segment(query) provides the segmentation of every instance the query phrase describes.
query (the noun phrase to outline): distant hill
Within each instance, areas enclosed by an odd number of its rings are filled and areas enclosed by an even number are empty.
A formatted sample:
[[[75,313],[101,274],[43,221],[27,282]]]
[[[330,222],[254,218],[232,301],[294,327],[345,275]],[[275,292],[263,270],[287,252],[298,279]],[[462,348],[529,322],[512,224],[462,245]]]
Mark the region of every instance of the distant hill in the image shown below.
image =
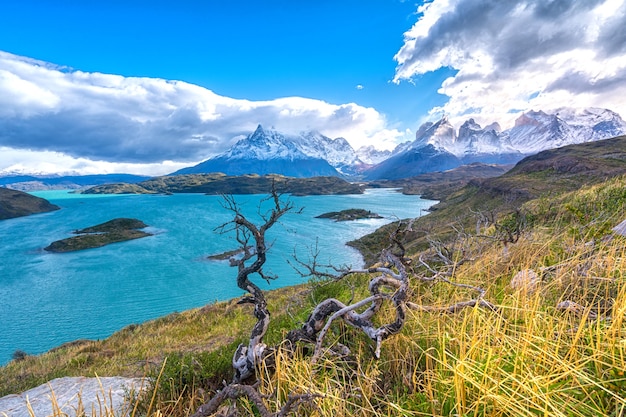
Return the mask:
[[[34,191],[52,189],[77,189],[85,187],[119,182],[134,183],[146,180],[151,177],[128,174],[104,174],[100,175],[52,176],[28,175],[10,175],[0,176],[0,186],[23,191]]]
[[[409,149],[401,153],[387,159],[365,172],[365,178],[370,180],[389,179],[391,180],[410,177],[430,172],[448,170],[459,166],[464,163],[454,155],[447,151],[429,144],[422,147]]]
[[[88,194],[129,194],[178,193],[201,193],[217,195],[222,194],[265,194],[270,193],[274,184],[279,192],[297,195],[357,194],[363,193],[361,186],[350,183],[338,177],[331,177],[293,178],[280,175],[268,175],[262,176],[256,175],[228,176],[224,174],[218,173],[216,174],[194,174],[158,177],[135,184],[113,184],[93,187],[82,192]]]
[[[500,165],[479,163],[477,162],[471,164],[459,166],[459,167],[444,171],[431,172],[411,177],[392,180],[384,180],[370,181],[367,185],[371,187],[394,188],[401,188],[403,194],[416,195],[420,195],[424,198],[434,200],[441,200],[460,189],[472,180],[495,177],[502,175],[513,167],[513,165]]]
[[[46,200],[20,191],[0,187],[0,220],[13,218],[57,210],[59,209],[59,207],[50,203]]]

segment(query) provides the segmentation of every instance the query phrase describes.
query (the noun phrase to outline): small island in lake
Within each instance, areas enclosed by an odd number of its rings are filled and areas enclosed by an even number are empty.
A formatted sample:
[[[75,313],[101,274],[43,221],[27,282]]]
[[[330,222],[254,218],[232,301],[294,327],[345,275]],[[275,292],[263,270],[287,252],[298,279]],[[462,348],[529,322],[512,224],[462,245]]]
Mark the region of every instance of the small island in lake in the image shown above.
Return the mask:
[[[379,215],[368,210],[360,209],[348,209],[337,212],[331,212],[325,213],[315,217],[318,218],[323,218],[332,219],[336,221],[347,221],[360,219],[377,218],[384,218]]]
[[[235,257],[242,254],[245,250],[243,248],[240,248],[236,249],[227,251],[217,254],[207,256],[207,259],[217,261],[227,260],[233,257]]]
[[[113,243],[121,242],[153,235],[139,229],[147,227],[145,223],[137,219],[123,218],[117,218],[107,222],[94,226],[72,232],[79,236],[76,236],[56,241],[49,245],[44,250],[57,253],[61,253],[101,247]]]

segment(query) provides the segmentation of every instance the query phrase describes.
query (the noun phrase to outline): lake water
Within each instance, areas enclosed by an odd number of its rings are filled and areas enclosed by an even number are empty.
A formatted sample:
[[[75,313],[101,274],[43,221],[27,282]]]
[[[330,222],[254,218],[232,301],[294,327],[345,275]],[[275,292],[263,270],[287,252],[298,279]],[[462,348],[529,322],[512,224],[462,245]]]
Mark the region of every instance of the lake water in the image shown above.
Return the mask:
[[[232,219],[232,213],[223,208],[221,197],[196,194],[156,195],[89,195],[71,194],[65,191],[44,191],[35,193],[61,207],[59,211],[0,221],[0,365],[9,361],[13,352],[19,349],[31,354],[41,353],[66,342],[82,338],[101,339],[132,323],[138,323],[174,312],[202,306],[215,301],[238,297],[243,293],[235,284],[236,271],[224,261],[208,261],[206,256],[237,248],[232,235],[220,235],[213,230]],[[287,263],[295,250],[304,257],[317,242],[321,260],[340,265],[362,266],[362,258],[356,250],[345,246],[346,242],[364,235],[395,219],[420,216],[433,202],[387,189],[372,189],[362,195],[290,197],[295,206],[303,209],[301,214],[288,213],[269,232],[268,241],[273,242],[265,270],[280,277],[269,285],[262,280],[255,281],[263,288],[274,288],[305,282]],[[117,217],[136,217],[148,224],[154,236],[73,253],[55,254],[42,250],[51,242],[71,236],[72,231],[101,223]],[[340,222],[314,218],[322,213],[360,207],[378,213],[385,218]],[[262,222],[256,215],[262,196],[235,196],[246,214],[258,224]]]

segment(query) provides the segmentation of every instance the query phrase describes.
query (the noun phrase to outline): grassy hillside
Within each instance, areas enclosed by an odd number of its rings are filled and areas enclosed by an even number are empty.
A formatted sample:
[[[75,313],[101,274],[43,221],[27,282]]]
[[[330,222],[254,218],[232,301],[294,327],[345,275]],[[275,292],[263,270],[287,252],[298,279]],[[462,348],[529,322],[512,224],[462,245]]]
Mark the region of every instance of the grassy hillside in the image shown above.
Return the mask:
[[[434,200],[443,200],[453,193],[458,191],[470,181],[482,178],[488,178],[500,176],[510,169],[513,165],[496,165],[480,163],[471,163],[473,164],[464,165],[450,170],[427,173],[412,177],[395,180],[381,180],[368,182],[368,186],[374,187],[391,188],[401,188],[403,194],[416,195],[420,195],[424,198]]]
[[[578,189],[583,186],[597,184],[615,176],[626,174],[626,135],[616,138],[545,151],[533,156],[525,158],[509,171],[498,177],[472,180],[464,187],[448,195],[438,204],[431,207],[432,213],[417,220],[413,225],[414,233],[408,235],[405,243],[410,252],[416,253],[428,247],[428,240],[434,236],[443,240],[455,235],[455,228],[460,225],[467,228],[473,228],[486,219],[494,220],[501,216],[505,216],[521,208],[523,204],[533,199],[546,198]],[[396,227],[392,224],[349,244],[360,250],[364,255],[368,263],[376,261],[378,252],[387,245],[388,233]]]
[[[210,174],[192,174],[157,177],[135,184],[112,184],[94,187],[82,192],[89,194],[104,194],[115,193],[122,194],[135,193],[139,194],[162,193],[202,193],[214,195],[227,194],[263,194],[270,193],[274,184],[280,193],[290,193],[294,195],[362,194],[362,190],[358,185],[350,183],[338,177],[322,177],[300,178],[287,177],[280,175],[252,175],[230,176],[220,173]]]
[[[0,220],[14,218],[34,214],[58,210],[59,207],[50,203],[46,200],[20,191],[0,187]]]
[[[276,346],[275,364],[258,369],[259,388],[269,409],[279,410],[290,394],[318,394],[312,401],[299,407],[297,415],[332,416],[438,416],[461,415],[496,416],[624,416],[626,410],[626,238],[611,231],[626,217],[626,171],[622,171],[624,137],[613,148],[609,145],[593,157],[586,151],[571,167],[593,160],[603,162],[579,172],[554,165],[555,158],[535,159],[542,169],[528,170],[521,164],[503,177],[471,185],[429,216],[431,223],[414,224],[415,235],[431,246],[421,251],[413,240],[414,260],[410,300],[415,306],[444,307],[468,298],[468,289],[451,286],[440,280],[426,282],[416,279],[429,273],[419,262],[438,251],[453,259],[461,260],[448,278],[454,282],[486,288],[485,298],[497,306],[497,311],[472,307],[453,314],[444,314],[417,307],[409,310],[403,330],[383,342],[380,360],[374,357],[372,342],[355,329],[335,322],[326,343],[347,345],[352,354],[342,357],[326,354],[313,364],[306,345],[292,353],[280,343],[286,331],[299,326],[319,301],[332,296],[346,303],[367,296],[366,277],[362,275],[335,282],[315,281],[310,284],[271,292],[268,297],[273,319],[265,341]],[[236,346],[247,338],[254,322],[250,308],[231,301],[171,315],[145,324],[127,327],[106,340],[77,342],[36,357],[16,355],[17,359],[0,369],[0,395],[20,391],[61,375],[150,375],[156,387],[141,403],[136,415],[189,416],[219,388],[222,380],[231,380],[231,359]],[[534,287],[513,288],[510,280],[520,272],[532,270],[538,279]],[[252,403],[239,399],[238,405],[245,415],[256,415]],[[516,198],[493,191],[514,188]],[[514,239],[508,239],[507,230],[520,229]],[[386,311],[380,321],[394,317],[394,311]]]

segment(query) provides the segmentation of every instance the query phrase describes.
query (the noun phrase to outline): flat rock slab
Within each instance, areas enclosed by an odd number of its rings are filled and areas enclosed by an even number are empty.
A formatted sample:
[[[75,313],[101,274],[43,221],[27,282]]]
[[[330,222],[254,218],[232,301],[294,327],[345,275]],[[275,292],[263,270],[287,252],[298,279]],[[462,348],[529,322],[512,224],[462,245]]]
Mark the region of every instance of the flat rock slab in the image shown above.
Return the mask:
[[[0,398],[0,417],[34,417],[61,416],[75,417],[78,411],[83,411],[85,416],[119,416],[128,415],[134,405],[126,402],[129,393],[133,392],[137,393],[141,390],[146,388],[147,382],[141,378],[105,377],[99,378],[77,377],[65,377],[56,379],[20,394],[10,395]]]
[[[624,220],[618,225],[612,229],[615,233],[622,236],[626,236],[626,220]]]

